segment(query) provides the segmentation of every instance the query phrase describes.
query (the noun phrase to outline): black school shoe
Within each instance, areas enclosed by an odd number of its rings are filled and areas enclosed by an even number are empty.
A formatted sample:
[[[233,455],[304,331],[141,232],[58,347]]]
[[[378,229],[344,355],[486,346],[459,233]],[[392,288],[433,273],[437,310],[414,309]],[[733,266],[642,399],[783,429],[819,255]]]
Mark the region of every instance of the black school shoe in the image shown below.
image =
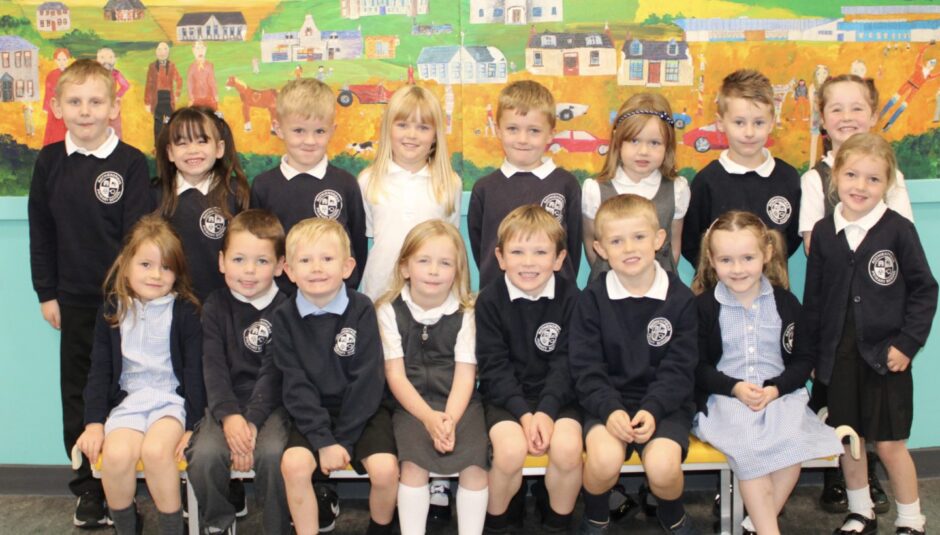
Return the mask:
[[[899,527],[895,530],[896,535],[926,535],[926,530],[917,530],[913,528],[907,527]]]
[[[626,518],[632,518],[640,511],[640,504],[631,496],[626,491],[623,485],[618,483],[611,489],[610,498],[610,520],[616,522]]]
[[[247,516],[248,512],[245,486],[243,480],[239,479],[231,479],[229,485],[229,493],[228,500],[233,506],[236,512],[235,513],[236,518],[243,518]]]
[[[336,526],[336,519],[340,513],[339,499],[335,490],[328,485],[322,484],[314,484],[314,488],[318,509],[318,514],[319,532],[326,533],[333,531]]]
[[[876,514],[883,514],[890,511],[890,502],[887,495],[883,489],[877,474],[877,467],[879,460],[876,454],[869,451],[868,456],[868,480],[870,491],[870,497],[874,505],[874,510]]]
[[[435,484],[431,482],[429,489],[431,496],[431,502],[428,513],[428,520],[430,523],[449,524],[452,516],[450,493],[450,489],[443,485]]]
[[[870,519],[858,513],[849,513],[845,518],[842,525],[833,531],[833,535],[877,535],[878,531],[877,518],[877,514]],[[851,520],[855,520],[863,524],[861,532],[850,530],[843,530],[842,527]]]
[[[848,503],[845,483],[841,468],[837,467],[825,469],[823,474],[824,480],[824,487],[819,499],[822,509],[830,513],[845,513],[848,509]]]
[[[94,529],[108,526],[110,523],[106,501],[103,494],[92,491],[82,493],[78,498],[73,518],[73,525],[80,528],[87,529]]]

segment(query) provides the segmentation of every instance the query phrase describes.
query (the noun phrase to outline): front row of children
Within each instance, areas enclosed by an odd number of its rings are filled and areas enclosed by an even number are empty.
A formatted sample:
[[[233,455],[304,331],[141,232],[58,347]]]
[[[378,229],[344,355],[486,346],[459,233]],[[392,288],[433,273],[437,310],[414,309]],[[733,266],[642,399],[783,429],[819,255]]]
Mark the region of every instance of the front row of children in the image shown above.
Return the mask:
[[[520,522],[518,493],[526,454],[548,454],[546,478],[534,491],[544,532],[566,532],[581,486],[585,505],[579,533],[607,532],[608,496],[626,458],[638,451],[658,503],[657,518],[668,533],[699,533],[683,508],[681,463],[688,451],[690,431],[724,452],[742,483],[747,532],[778,534],[777,517],[796,482],[801,461],[842,452],[837,435],[809,411],[804,385],[812,370],[828,390],[830,425],[851,424],[864,439],[873,441],[886,467],[898,502],[897,533],[924,533],[914,467],[905,445],[912,419],[911,359],[926,342],[938,292],[913,225],[883,204],[896,165],[889,145],[876,135],[858,134],[845,142],[835,159],[831,184],[841,203],[813,229],[803,310],[789,291],[784,240],[750,212],[727,212],[703,235],[698,272],[691,291],[655,261],[665,237],[653,203],[637,195],[618,195],[603,202],[596,214],[594,250],[611,268],[581,292],[556,274],[565,258],[565,234],[555,219],[539,206],[518,207],[500,224],[496,256],[505,275],[483,289],[473,308],[463,239],[451,224],[431,219],[409,232],[393,269],[391,289],[375,303],[343,284],[355,268],[346,231],[334,220],[310,219],[297,223],[285,239],[277,218],[261,210],[244,211],[232,220],[218,262],[227,286],[205,300],[200,326],[181,243],[166,223],[148,215],[136,225],[108,275],[107,304],[98,320],[86,398],[86,428],[77,444],[91,460],[104,455],[102,482],[118,533],[134,533],[140,522],[133,500],[136,460],[142,458],[162,533],[183,533],[176,463],[186,452],[205,527],[220,532],[232,527],[235,513],[226,496],[229,469],[255,469],[266,533],[287,533],[289,513],[297,534],[318,532],[318,507],[312,480],[350,465],[371,478],[369,533],[390,533],[396,507],[402,534],[424,533],[429,501],[429,473],[459,474],[457,508],[459,533],[505,533]],[[868,493],[864,462],[843,455],[851,512],[837,534],[878,532]],[[287,298],[272,281],[283,269],[299,290]]]

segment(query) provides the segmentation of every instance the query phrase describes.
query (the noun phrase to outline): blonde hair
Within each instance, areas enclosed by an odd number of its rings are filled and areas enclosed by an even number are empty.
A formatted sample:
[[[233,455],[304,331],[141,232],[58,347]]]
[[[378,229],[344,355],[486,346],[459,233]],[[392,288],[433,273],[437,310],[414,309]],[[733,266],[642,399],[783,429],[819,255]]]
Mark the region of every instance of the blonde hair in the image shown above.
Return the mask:
[[[755,235],[762,253],[765,257],[763,272],[772,285],[789,289],[786,244],[781,233],[773,229],[769,229],[762,220],[751,212],[732,210],[723,214],[713,222],[701,239],[701,246],[697,271],[691,287],[692,291],[697,295],[717,286],[718,278],[711,260],[712,254],[711,240],[712,234],[715,230],[730,231],[749,230]],[[769,249],[770,255],[768,259],[766,256]]]
[[[499,225],[497,232],[497,247],[503,252],[506,242],[517,237],[528,238],[539,233],[545,233],[550,241],[554,243],[556,255],[567,249],[565,230],[557,220],[538,204],[531,204],[517,207],[508,214]]]
[[[65,85],[70,84],[75,84],[79,85],[84,83],[90,78],[94,78],[101,81],[105,84],[112,103],[116,98],[116,90],[114,78],[109,70],[94,60],[90,59],[79,59],[67,67],[62,73],[55,87],[55,94],[56,98],[61,98],[62,92]]]
[[[647,220],[655,232],[661,229],[655,205],[648,199],[639,195],[631,194],[621,194],[608,199],[601,204],[595,216],[595,239],[600,241],[602,237],[602,230],[608,222],[633,217],[641,217]]]
[[[445,207],[446,216],[454,212],[454,199],[462,187],[461,181],[452,168],[446,142],[443,114],[437,98],[428,90],[419,86],[407,85],[397,89],[392,96],[381,121],[380,141],[374,163],[363,172],[370,172],[370,180],[365,192],[366,201],[374,204],[378,202],[386,188],[388,167],[393,158],[392,151],[391,132],[395,122],[412,118],[433,127],[437,136],[429,155],[430,181],[434,200]]]
[[[297,248],[303,244],[314,243],[326,237],[332,237],[336,239],[344,256],[343,260],[351,256],[351,244],[348,234],[342,225],[335,220],[312,217],[303,220],[295,224],[288,233],[286,239],[286,256],[289,264],[296,253]]]
[[[285,234],[282,224],[274,214],[265,209],[248,209],[235,216],[229,224],[222,243],[222,253],[227,253],[230,242],[230,237],[239,232],[246,232],[260,240],[269,241],[274,249],[276,258],[285,257]]]
[[[550,91],[543,85],[533,80],[520,80],[507,85],[500,91],[496,112],[496,122],[498,126],[504,111],[514,111],[522,115],[526,115],[531,111],[545,115],[550,127],[554,128],[556,123],[555,106],[554,98]]]
[[[717,99],[718,113],[723,115],[727,110],[727,98],[738,98],[770,106],[773,114],[773,88],[768,78],[758,71],[749,69],[741,69],[731,73],[723,79]]]
[[[166,220],[154,214],[150,214],[142,217],[132,228],[126,237],[123,247],[106,275],[103,287],[106,302],[114,303],[115,311],[105,315],[106,322],[115,327],[122,322],[131,306],[133,299],[138,297],[130,286],[128,274],[133,258],[141,246],[148,242],[153,244],[159,249],[162,261],[175,275],[175,281],[172,290],[178,297],[189,301],[198,307],[200,303],[193,292],[181,241],[177,234]]]
[[[862,78],[853,74],[843,74],[835,77],[828,78],[822,83],[817,91],[817,106],[820,116],[824,116],[823,111],[829,98],[829,92],[835,84],[842,83],[854,83],[860,85],[866,96],[866,101],[870,107],[872,114],[877,110],[879,99],[879,95],[873,79],[869,78]]]
[[[278,93],[276,103],[277,116],[279,121],[283,121],[292,116],[307,119],[311,118],[323,120],[330,120],[335,117],[335,96],[331,88],[326,84],[314,78],[302,78],[289,81]]]
[[[879,135],[872,133],[855,133],[837,151],[832,169],[832,179],[829,184],[829,195],[833,198],[837,197],[837,184],[839,170],[848,164],[850,158],[864,156],[881,159],[885,162],[886,182],[886,192],[892,188],[896,182],[897,166],[896,156],[890,144]]]
[[[460,307],[464,312],[473,308],[473,300],[470,290],[468,259],[463,239],[458,229],[451,224],[442,220],[435,219],[423,222],[415,226],[406,236],[393,270],[392,281],[388,291],[381,296],[376,302],[377,307],[385,303],[391,303],[400,295],[407,281],[402,274],[402,269],[427,241],[436,237],[447,237],[452,243],[456,252],[455,277],[452,290],[460,302]]]
[[[666,119],[672,120],[672,110],[667,100],[658,93],[640,93],[633,96],[623,103],[619,110],[612,129],[610,146],[602,171],[595,179],[600,182],[612,180],[622,164],[621,157],[621,149],[622,145],[635,139],[650,121],[654,121],[659,125],[665,148],[664,160],[658,169],[665,180],[676,180],[676,140],[675,129]]]

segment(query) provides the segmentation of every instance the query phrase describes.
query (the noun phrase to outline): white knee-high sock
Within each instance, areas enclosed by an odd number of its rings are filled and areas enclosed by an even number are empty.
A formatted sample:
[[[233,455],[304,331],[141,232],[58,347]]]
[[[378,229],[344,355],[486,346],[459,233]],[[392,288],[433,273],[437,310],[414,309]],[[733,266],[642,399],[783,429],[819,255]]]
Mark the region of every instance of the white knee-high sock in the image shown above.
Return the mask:
[[[480,535],[483,530],[485,520],[488,497],[488,488],[476,491],[467,489],[459,485],[456,496],[456,503],[458,527],[458,531],[459,535]]]
[[[926,520],[925,516],[921,514],[920,501],[917,500],[909,504],[903,504],[896,501],[897,513],[897,518],[895,522],[895,527],[908,527],[923,532]]]
[[[398,489],[398,506],[401,535],[424,535],[426,528],[427,517],[430,505],[429,485],[425,485],[418,487],[410,487],[400,482]]]
[[[864,488],[853,490],[847,489],[847,494],[849,511],[853,513],[857,513],[868,518],[875,518],[874,505],[871,499],[869,486],[867,484]],[[848,531],[861,531],[863,527],[861,523],[855,520],[851,520],[843,524],[842,529]]]

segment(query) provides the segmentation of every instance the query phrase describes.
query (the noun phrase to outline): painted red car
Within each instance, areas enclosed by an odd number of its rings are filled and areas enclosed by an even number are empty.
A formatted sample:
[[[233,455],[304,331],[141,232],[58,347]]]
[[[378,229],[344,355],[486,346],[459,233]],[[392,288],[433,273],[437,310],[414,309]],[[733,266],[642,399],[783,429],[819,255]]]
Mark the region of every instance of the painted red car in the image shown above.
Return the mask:
[[[385,88],[383,84],[360,84],[346,86],[340,91],[337,97],[337,101],[341,106],[348,107],[353,103],[355,95],[361,104],[384,104],[388,102],[393,92]]]
[[[712,150],[720,150],[727,149],[729,146],[726,135],[718,129],[717,123],[713,123],[706,126],[694,129],[684,134],[682,140],[684,145],[692,147],[698,152],[703,153]],[[773,139],[769,137],[764,147],[771,147],[773,144]]]
[[[549,150],[554,153],[559,152],[562,148],[569,152],[576,152],[580,153],[589,152],[596,152],[601,155],[605,155],[609,149],[609,140],[599,138],[588,132],[581,130],[565,130],[557,132],[548,145]]]

